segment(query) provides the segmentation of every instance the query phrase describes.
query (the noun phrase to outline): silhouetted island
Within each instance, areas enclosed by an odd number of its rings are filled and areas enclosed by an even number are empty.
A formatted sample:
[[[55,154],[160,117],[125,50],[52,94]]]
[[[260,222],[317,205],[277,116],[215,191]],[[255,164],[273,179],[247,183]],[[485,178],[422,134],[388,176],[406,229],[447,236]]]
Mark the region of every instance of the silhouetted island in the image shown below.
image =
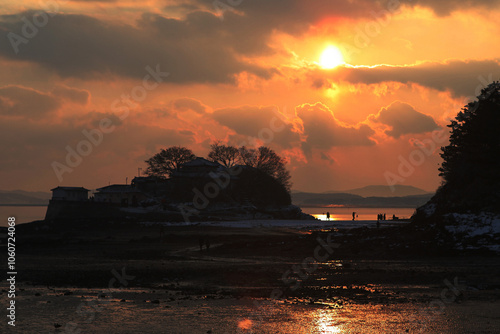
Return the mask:
[[[130,184],[114,184],[98,188],[93,196],[89,197],[89,190],[82,187],[58,187],[51,189],[53,195],[50,201],[45,218],[46,222],[61,222],[66,220],[95,222],[116,221],[195,221],[249,219],[314,219],[313,217],[303,213],[300,208],[291,204],[291,198],[287,189],[274,178],[257,168],[244,165],[236,165],[232,167],[226,167],[219,163],[199,157],[182,164],[167,178],[152,176],[135,177]]]

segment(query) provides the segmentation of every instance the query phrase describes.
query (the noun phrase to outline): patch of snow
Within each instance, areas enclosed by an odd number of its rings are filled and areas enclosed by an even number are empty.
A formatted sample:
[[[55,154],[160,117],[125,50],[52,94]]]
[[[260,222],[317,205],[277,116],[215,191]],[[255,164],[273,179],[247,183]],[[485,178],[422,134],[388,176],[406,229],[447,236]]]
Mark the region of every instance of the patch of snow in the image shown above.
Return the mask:
[[[500,215],[488,212],[482,212],[479,214],[474,214],[468,213],[466,214],[452,213],[444,215],[444,217],[452,222],[452,225],[448,225],[445,227],[447,231],[459,237],[460,239],[465,241],[472,238],[485,237],[485,239],[477,241],[477,245],[483,246],[493,251],[498,252],[500,251],[500,245],[492,239],[493,236],[500,233]],[[486,240],[492,240],[489,242]]]
[[[436,208],[436,204],[434,203],[428,203],[426,204],[419,209],[424,213],[424,214],[426,218],[430,217],[431,216],[435,213]]]

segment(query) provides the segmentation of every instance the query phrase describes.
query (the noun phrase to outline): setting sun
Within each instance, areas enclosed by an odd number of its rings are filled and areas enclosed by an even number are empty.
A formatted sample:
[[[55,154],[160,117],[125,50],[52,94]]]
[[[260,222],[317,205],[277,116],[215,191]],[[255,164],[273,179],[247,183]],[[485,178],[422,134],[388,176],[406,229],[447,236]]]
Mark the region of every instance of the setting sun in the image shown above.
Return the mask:
[[[341,52],[337,47],[333,46],[328,46],[322,53],[319,60],[319,64],[322,68],[327,69],[331,69],[336,67],[342,64],[344,64],[344,61],[343,56]]]

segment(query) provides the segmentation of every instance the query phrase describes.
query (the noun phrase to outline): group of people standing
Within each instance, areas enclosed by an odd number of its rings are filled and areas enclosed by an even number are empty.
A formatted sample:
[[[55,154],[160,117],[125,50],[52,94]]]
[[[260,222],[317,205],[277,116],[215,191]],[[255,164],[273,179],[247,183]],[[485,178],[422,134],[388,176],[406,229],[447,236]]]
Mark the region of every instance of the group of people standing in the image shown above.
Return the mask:
[[[377,220],[386,220],[386,215],[385,213],[383,214],[378,214],[377,216]]]
[[[357,212],[352,212],[352,219],[353,221],[359,216],[355,213]],[[329,220],[330,220],[330,212],[326,212],[326,219]],[[324,212],[323,215],[325,215]]]

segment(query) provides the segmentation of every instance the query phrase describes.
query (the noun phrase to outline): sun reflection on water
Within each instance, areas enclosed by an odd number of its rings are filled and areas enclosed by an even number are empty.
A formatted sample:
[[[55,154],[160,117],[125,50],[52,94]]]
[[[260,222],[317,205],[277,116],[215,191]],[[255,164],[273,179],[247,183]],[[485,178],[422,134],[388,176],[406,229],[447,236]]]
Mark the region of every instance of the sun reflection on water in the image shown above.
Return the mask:
[[[318,310],[314,317],[315,317],[316,321],[316,326],[315,330],[319,333],[326,334],[330,334],[343,333],[342,326],[338,325],[333,317],[334,313],[333,311]]]
[[[244,319],[244,320],[239,321],[238,326],[240,329],[247,330],[251,329],[252,325],[252,320],[248,319]]]

